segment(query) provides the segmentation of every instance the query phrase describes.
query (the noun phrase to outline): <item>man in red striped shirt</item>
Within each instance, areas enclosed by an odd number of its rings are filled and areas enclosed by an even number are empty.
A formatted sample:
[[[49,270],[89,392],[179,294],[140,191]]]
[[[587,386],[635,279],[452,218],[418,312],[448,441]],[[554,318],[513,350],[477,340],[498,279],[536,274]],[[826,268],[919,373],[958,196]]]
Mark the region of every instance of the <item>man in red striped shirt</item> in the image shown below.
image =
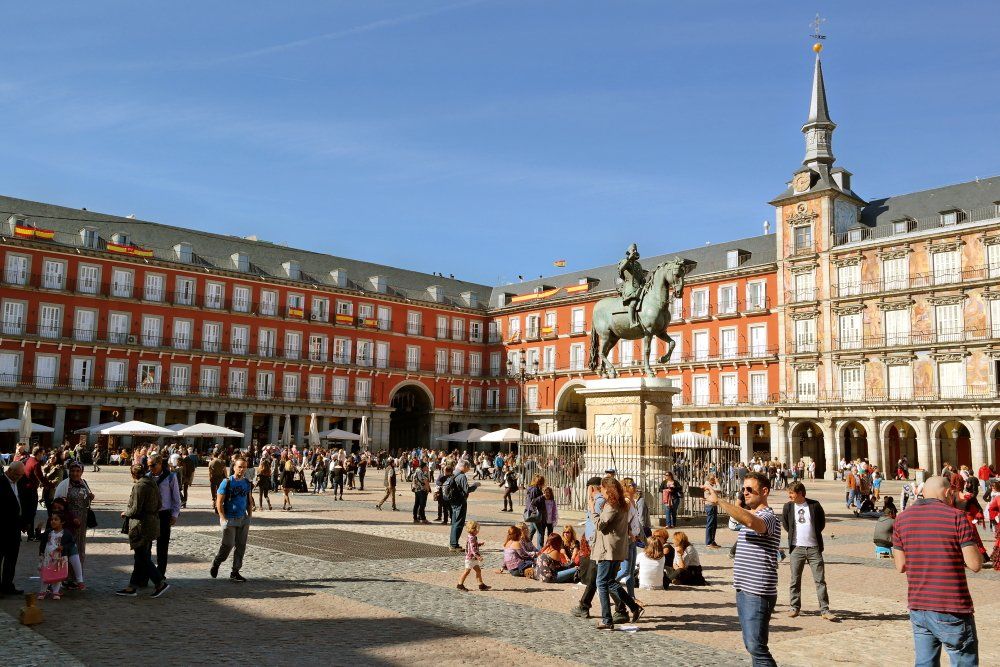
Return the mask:
[[[954,507],[954,490],[945,477],[933,476],[924,483],[922,499],[897,516],[893,533],[893,556],[897,570],[908,575],[908,605],[914,636],[916,666],[939,665],[942,644],[947,652],[954,667],[978,665],[978,643],[973,606],[964,568],[977,572],[981,569],[982,561],[973,527],[961,511]]]

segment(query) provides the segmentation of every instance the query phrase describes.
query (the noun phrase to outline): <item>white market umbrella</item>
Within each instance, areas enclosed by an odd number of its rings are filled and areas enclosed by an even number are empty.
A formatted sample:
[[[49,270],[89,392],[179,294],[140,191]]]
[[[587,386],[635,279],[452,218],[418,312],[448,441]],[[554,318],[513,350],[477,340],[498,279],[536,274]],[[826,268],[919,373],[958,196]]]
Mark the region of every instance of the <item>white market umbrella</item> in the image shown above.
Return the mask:
[[[732,443],[702,434],[689,431],[683,431],[672,434],[671,439],[671,443],[674,448],[710,448],[737,449],[738,447]]]
[[[31,402],[25,401],[22,408],[21,417],[21,427],[19,431],[19,437],[21,442],[25,443],[29,443],[32,432]]]
[[[176,437],[178,433],[167,428],[136,420],[132,420],[118,425],[103,429],[99,433],[103,435],[119,436]]]
[[[9,433],[22,433],[22,419],[16,418],[10,418],[8,419],[0,420],[0,432]],[[36,433],[52,433],[54,429],[47,426],[31,422],[30,427],[31,432]]]
[[[361,421],[360,432],[360,443],[363,449],[368,449],[370,441],[369,431],[368,420],[367,416],[363,416]]]
[[[436,441],[451,442],[459,442],[464,443],[481,441],[488,433],[482,429],[473,428],[441,436],[435,438]]]
[[[506,428],[488,433],[482,436],[480,441],[485,442],[504,442],[508,443],[533,441],[534,434],[523,432],[513,428]]]
[[[243,433],[218,425],[207,423],[198,423],[191,426],[186,426],[176,432],[179,437],[244,437]]]
[[[588,433],[585,429],[574,427],[550,433],[541,436],[536,439],[540,442],[563,442],[581,444],[588,442]]]
[[[177,424],[172,424],[165,427],[166,428],[173,431],[178,432],[188,427],[187,425],[180,423],[175,423]]]
[[[81,428],[74,431],[75,434],[84,434],[88,435],[93,434],[99,434],[101,430],[122,424],[118,421],[112,421],[91,426]]]
[[[319,448],[320,444],[318,425],[318,420],[316,413],[312,412],[310,418],[308,437],[309,445],[310,449],[314,449]]]
[[[286,413],[284,417],[284,425],[282,434],[281,439],[281,444],[286,447],[291,445],[292,438],[291,431],[290,415]]]
[[[361,441],[361,435],[346,431],[336,428],[325,431],[321,432],[317,435],[322,439],[337,440]]]

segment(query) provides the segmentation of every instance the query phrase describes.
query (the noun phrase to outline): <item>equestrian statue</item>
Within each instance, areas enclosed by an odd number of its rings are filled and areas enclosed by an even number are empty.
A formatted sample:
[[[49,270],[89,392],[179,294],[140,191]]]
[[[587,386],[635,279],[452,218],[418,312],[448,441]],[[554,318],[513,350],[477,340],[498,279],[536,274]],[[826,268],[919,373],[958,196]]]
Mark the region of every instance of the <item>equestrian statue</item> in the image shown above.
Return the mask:
[[[681,258],[675,258],[662,263],[649,272],[640,265],[637,245],[633,243],[629,247],[623,260],[618,263],[618,275],[622,282],[618,287],[619,296],[605,298],[597,302],[593,311],[590,341],[589,368],[604,377],[617,378],[617,372],[607,355],[620,340],[643,340],[643,367],[648,377],[656,377],[649,363],[650,347],[654,336],[666,342],[668,346],[665,354],[658,359],[659,363],[668,363],[676,343],[667,333],[667,326],[671,319],[670,308],[674,299],[682,296],[685,276],[695,268],[695,262]]]

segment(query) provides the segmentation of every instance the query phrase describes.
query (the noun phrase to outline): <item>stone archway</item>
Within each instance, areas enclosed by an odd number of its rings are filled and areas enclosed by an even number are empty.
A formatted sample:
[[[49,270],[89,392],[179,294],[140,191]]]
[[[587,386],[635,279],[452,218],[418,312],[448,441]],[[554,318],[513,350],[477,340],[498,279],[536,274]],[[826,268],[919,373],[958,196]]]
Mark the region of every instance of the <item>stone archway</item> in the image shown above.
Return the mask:
[[[557,430],[562,430],[570,428],[586,428],[586,413],[585,400],[577,391],[585,386],[583,382],[570,382],[563,386],[557,395],[555,404],[557,424]]]
[[[887,477],[896,478],[900,460],[904,457],[908,471],[918,468],[922,465],[918,455],[916,428],[905,420],[900,419],[882,423],[882,440],[886,457],[884,467]]]
[[[408,382],[397,386],[390,398],[390,404],[394,410],[390,413],[389,446],[390,452],[402,451],[419,447],[428,447],[430,443],[431,414],[433,409],[433,398],[425,386],[419,383]]]
[[[869,442],[869,435],[864,425],[860,422],[852,420],[844,423],[838,430],[838,435],[841,445],[840,451],[843,452],[843,456],[848,462],[860,459],[870,459]]]
[[[837,462],[826,462],[824,435],[823,430],[817,423],[810,421],[804,421],[797,424],[791,429],[792,451],[792,463],[795,464],[801,459],[815,462],[815,478],[823,479],[830,466]]]
[[[987,463],[995,468],[1000,467],[1000,421],[988,423],[985,430],[987,441],[986,447],[987,449]]]
[[[931,471],[932,474],[939,474],[945,463],[951,464],[957,470],[962,464],[971,467],[972,463],[970,431],[966,424],[959,420],[949,420],[936,425],[933,432],[934,444],[938,457],[936,469]]]

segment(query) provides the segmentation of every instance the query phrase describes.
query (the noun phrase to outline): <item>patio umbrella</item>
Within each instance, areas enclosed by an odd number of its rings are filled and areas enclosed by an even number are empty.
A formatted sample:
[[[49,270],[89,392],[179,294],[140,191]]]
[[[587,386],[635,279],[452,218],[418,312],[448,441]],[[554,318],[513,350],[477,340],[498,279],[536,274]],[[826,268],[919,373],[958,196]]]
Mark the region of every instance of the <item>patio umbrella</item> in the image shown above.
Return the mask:
[[[523,432],[513,428],[506,428],[485,434],[481,437],[480,441],[485,442],[504,442],[508,443],[532,441],[535,436],[527,432]]]
[[[87,435],[94,434],[99,434],[101,430],[122,424],[118,421],[112,421],[91,426],[81,428],[74,431],[75,434],[83,434]]]
[[[177,432],[178,437],[244,437],[243,433],[218,425],[207,423],[198,423],[193,425],[184,427]]]
[[[284,446],[290,446],[292,441],[290,415],[286,413],[284,416],[284,425],[282,434],[281,439],[281,444]]]
[[[121,436],[172,437],[176,437],[178,433],[167,428],[136,420],[134,420],[104,429],[98,432],[102,435]]]
[[[588,439],[588,433],[585,429],[574,427],[542,435],[538,439],[539,442],[562,442],[580,444],[586,443]]]
[[[32,432],[31,411],[31,404],[29,401],[25,401],[22,408],[21,417],[21,427],[19,433],[20,442],[29,443]]]
[[[318,448],[321,444],[320,441],[318,427],[318,420],[316,413],[312,412],[310,418],[308,437],[310,449]]]
[[[166,428],[176,432],[178,432],[188,427],[187,425],[180,423],[176,423],[166,426]]]
[[[361,421],[360,432],[360,444],[363,449],[368,449],[370,442],[368,422],[367,416],[363,416]]]
[[[0,421],[0,432],[9,433],[21,433],[22,420],[18,418],[9,418]],[[51,427],[35,423],[30,424],[31,433],[50,433],[54,431]]]
[[[488,433],[484,430],[473,428],[441,436],[435,438],[436,441],[469,443],[467,442],[479,442]]]
[[[362,437],[358,434],[357,434],[337,428],[336,428],[318,433],[318,436],[323,439],[336,440],[341,440],[360,441]]]

